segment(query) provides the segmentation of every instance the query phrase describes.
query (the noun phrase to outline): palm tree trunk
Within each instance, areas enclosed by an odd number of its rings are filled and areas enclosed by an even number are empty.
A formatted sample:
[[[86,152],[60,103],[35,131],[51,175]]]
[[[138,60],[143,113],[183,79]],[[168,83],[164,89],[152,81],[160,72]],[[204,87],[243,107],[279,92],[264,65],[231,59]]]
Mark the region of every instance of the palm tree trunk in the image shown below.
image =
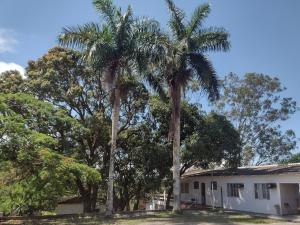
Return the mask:
[[[171,87],[172,115],[172,119],[171,123],[173,123],[174,124],[170,127],[173,127],[173,139],[172,137],[173,143],[173,197],[174,199],[173,212],[177,213],[181,211],[180,202],[180,112],[181,92],[181,88],[179,84],[175,84]]]
[[[111,121],[112,119],[112,124],[111,145],[110,158],[109,167],[108,188],[107,193],[106,212],[106,216],[112,216],[113,212],[113,192],[114,172],[114,164],[115,158],[114,158],[116,147],[117,149],[117,136],[119,119],[120,105],[120,91],[117,89],[114,90],[114,95],[113,99]]]

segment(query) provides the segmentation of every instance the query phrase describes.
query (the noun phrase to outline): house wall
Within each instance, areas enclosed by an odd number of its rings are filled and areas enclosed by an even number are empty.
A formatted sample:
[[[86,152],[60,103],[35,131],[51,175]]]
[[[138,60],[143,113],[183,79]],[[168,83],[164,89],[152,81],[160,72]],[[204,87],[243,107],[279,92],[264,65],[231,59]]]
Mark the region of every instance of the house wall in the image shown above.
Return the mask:
[[[55,210],[56,214],[58,215],[75,214],[80,214],[84,212],[84,208],[83,203],[78,203],[76,204],[58,204],[58,205]]]
[[[293,195],[295,199],[295,188],[290,197],[286,196],[289,190],[285,189],[280,192],[280,183],[300,183],[300,175],[284,174],[286,175],[281,175],[239,176],[232,176],[222,177],[218,176],[204,177],[190,177],[181,179],[183,183],[189,182],[189,193],[181,193],[181,201],[191,201],[191,199],[195,199],[197,203],[201,203],[201,183],[205,183],[206,205],[220,207],[222,206],[221,189],[222,187],[223,197],[223,208],[228,209],[245,211],[269,214],[274,214],[285,213],[284,211],[280,212],[281,203],[281,199],[285,198],[290,202]],[[276,183],[277,187],[273,189],[270,189],[270,200],[265,199],[261,200],[259,199],[255,199],[254,187],[254,183]],[[227,197],[227,183],[244,183],[244,188],[239,189],[240,197]],[[214,191],[210,190],[211,185],[211,181],[217,181],[217,190]],[[198,190],[194,190],[193,181],[198,181],[200,186]]]

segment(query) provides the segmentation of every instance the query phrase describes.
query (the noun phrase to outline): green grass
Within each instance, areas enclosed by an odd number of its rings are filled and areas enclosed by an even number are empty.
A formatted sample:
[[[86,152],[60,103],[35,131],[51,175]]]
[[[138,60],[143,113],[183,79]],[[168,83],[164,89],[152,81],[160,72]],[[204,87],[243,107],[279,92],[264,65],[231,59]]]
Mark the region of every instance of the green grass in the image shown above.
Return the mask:
[[[193,225],[202,223],[213,224],[261,224],[280,223],[280,221],[257,217],[253,217],[246,214],[234,213],[227,213],[204,211],[187,211],[182,214],[173,214],[169,212],[157,212],[152,215],[148,215],[132,217],[124,218],[125,217],[110,219],[106,219],[100,216],[94,217],[86,217],[84,218],[74,217],[59,219],[28,220],[20,221],[14,220],[8,221],[2,224],[11,224],[34,225],[40,225],[38,224],[47,225],[105,225],[132,225],[141,224],[150,225],[154,223],[159,225],[166,224],[193,224]]]

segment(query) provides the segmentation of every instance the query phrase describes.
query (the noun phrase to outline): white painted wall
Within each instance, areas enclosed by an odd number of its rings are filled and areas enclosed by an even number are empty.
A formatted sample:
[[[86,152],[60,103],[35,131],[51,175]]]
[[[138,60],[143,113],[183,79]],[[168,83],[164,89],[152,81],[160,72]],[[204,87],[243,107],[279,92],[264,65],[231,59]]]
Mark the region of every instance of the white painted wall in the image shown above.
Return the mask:
[[[56,214],[58,215],[75,214],[80,214],[84,212],[84,208],[83,203],[78,203],[76,204],[58,204],[58,205],[55,210]]]
[[[269,214],[278,214],[278,210],[276,210],[276,205],[281,207],[281,199],[285,199],[285,201],[289,201],[299,195],[299,190],[296,191],[294,187],[290,190],[285,188],[280,192],[281,185],[278,183],[291,183],[300,184],[300,174],[285,174],[283,175],[238,176],[232,176],[222,177],[218,176],[210,177],[191,177],[183,178],[181,182],[189,182],[189,193],[181,193],[181,201],[191,201],[192,198],[196,199],[198,203],[201,203],[201,183],[205,183],[206,189],[206,205],[221,207],[221,186],[223,191],[223,208],[228,209],[245,211]],[[264,199],[265,200],[255,199],[254,187],[254,183],[276,183],[277,185],[276,189],[270,189],[270,200]],[[227,183],[244,183],[244,188],[240,189],[240,196],[239,198],[227,196]],[[211,185],[211,181],[217,181],[218,188],[214,191],[210,190]],[[198,190],[194,190],[193,181],[198,181],[200,187]],[[283,215],[286,211],[282,211]]]
[[[146,202],[146,210],[161,210],[165,209],[165,206],[166,202],[161,200],[154,200],[156,199],[152,200],[148,202]],[[170,201],[170,206],[173,206],[173,201]]]

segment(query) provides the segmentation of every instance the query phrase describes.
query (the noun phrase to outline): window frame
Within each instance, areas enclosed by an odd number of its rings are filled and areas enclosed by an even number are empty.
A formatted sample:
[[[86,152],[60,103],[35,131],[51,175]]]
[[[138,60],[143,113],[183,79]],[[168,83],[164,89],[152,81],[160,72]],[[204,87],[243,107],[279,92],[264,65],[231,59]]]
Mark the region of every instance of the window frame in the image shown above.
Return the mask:
[[[180,185],[181,189],[181,193],[184,194],[188,194],[189,192],[189,183],[187,182],[182,183]]]
[[[211,181],[211,190],[217,190],[217,181]]]
[[[240,183],[227,183],[227,197],[238,198],[240,198],[240,191],[239,188],[240,190],[239,186],[240,188]]]
[[[254,198],[257,200],[270,200],[270,191],[268,187],[268,184],[266,183],[254,183]]]
[[[200,189],[200,186],[199,181],[194,181],[193,184],[194,190],[196,190]]]

